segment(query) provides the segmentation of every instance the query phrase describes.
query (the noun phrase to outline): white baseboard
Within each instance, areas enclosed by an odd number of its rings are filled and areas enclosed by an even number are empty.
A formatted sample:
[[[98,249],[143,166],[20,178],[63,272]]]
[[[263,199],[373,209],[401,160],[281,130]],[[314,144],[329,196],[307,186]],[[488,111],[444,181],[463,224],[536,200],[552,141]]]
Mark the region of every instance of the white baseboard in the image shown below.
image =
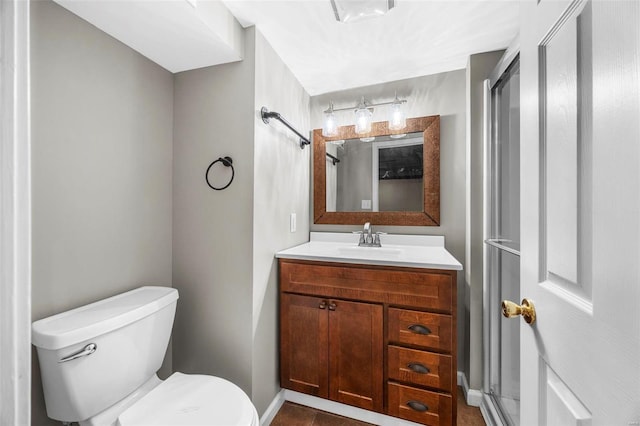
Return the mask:
[[[266,426],[270,425],[276,415],[284,403],[285,401],[284,393],[284,389],[281,389],[276,395],[270,405],[269,405],[260,419],[260,426]]]
[[[276,396],[260,419],[260,426],[268,426],[284,403],[288,401],[320,410],[346,417],[382,426],[420,426],[416,423],[381,414],[317,397],[286,389],[282,389]],[[480,407],[482,415],[488,425],[495,425],[495,422],[490,422],[487,420],[495,418],[490,414],[491,409],[481,391],[470,389],[466,377],[463,372],[457,372],[457,385],[462,386],[467,405]]]
[[[489,396],[478,390],[470,389],[466,377],[463,372],[457,371],[457,377],[458,385],[463,387],[464,394],[467,405],[479,407],[482,416],[487,426],[504,426],[497,412],[495,407],[490,401]]]
[[[483,397],[483,392],[474,389],[470,389],[468,382],[464,373],[458,370],[457,375],[457,381],[458,385],[463,387],[464,396],[466,401],[467,405],[476,407],[480,407],[482,403]]]

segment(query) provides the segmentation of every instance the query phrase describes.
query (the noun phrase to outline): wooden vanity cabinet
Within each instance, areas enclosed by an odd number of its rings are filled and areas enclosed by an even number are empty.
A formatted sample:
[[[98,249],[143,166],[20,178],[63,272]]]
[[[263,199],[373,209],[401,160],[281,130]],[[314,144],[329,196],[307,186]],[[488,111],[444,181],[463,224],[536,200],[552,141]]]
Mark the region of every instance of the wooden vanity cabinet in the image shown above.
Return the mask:
[[[456,271],[306,261],[302,260],[279,259],[280,287],[280,375],[281,387],[428,425],[456,425],[456,381],[457,377],[456,350]]]
[[[310,296],[281,293],[281,386],[290,389],[370,410],[382,412],[383,406],[383,309],[381,305],[340,300]]]

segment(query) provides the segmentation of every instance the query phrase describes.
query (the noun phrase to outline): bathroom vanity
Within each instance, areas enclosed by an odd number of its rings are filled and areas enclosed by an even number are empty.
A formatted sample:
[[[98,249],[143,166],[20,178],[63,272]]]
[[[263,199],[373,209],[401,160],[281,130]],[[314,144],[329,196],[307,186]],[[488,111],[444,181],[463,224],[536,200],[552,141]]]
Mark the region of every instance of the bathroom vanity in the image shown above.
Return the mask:
[[[382,247],[357,247],[358,237],[351,234],[327,233],[311,233],[311,242],[278,253],[280,285],[280,381],[284,388],[428,425],[451,425],[456,423],[456,382],[457,376],[456,353],[456,275],[461,266],[444,248],[444,237],[382,235]]]

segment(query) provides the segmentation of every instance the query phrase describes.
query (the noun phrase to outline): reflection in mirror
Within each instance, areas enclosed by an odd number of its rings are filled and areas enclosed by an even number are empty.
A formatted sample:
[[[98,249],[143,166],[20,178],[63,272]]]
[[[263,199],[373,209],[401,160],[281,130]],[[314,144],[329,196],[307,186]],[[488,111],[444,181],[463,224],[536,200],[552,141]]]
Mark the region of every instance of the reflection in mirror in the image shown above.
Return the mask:
[[[360,225],[366,222],[379,225],[438,226],[440,222],[440,153],[439,149],[440,123],[439,115],[406,119],[407,127],[401,131],[390,131],[386,121],[373,123],[371,132],[357,136],[354,125],[340,127],[336,136],[328,137],[322,136],[322,128],[313,131],[313,160],[314,224],[349,224]]]
[[[335,163],[328,157],[326,173],[326,203],[328,212],[371,211],[412,211],[421,212],[423,208],[423,148],[422,131],[393,137],[387,135],[375,137],[374,141],[366,142],[359,138],[330,142],[326,144],[327,153],[337,157],[340,161]]]

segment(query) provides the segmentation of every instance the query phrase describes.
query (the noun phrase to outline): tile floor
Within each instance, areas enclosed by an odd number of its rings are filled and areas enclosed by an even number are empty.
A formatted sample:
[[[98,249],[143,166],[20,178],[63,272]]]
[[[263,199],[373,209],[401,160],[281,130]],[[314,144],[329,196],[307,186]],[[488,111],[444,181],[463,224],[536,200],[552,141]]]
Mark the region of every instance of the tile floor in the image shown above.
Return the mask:
[[[289,402],[285,402],[273,420],[270,426],[369,426],[371,424],[339,416],[329,413]],[[485,423],[480,412],[479,408],[465,405],[462,388],[458,387],[458,426],[485,426]]]

